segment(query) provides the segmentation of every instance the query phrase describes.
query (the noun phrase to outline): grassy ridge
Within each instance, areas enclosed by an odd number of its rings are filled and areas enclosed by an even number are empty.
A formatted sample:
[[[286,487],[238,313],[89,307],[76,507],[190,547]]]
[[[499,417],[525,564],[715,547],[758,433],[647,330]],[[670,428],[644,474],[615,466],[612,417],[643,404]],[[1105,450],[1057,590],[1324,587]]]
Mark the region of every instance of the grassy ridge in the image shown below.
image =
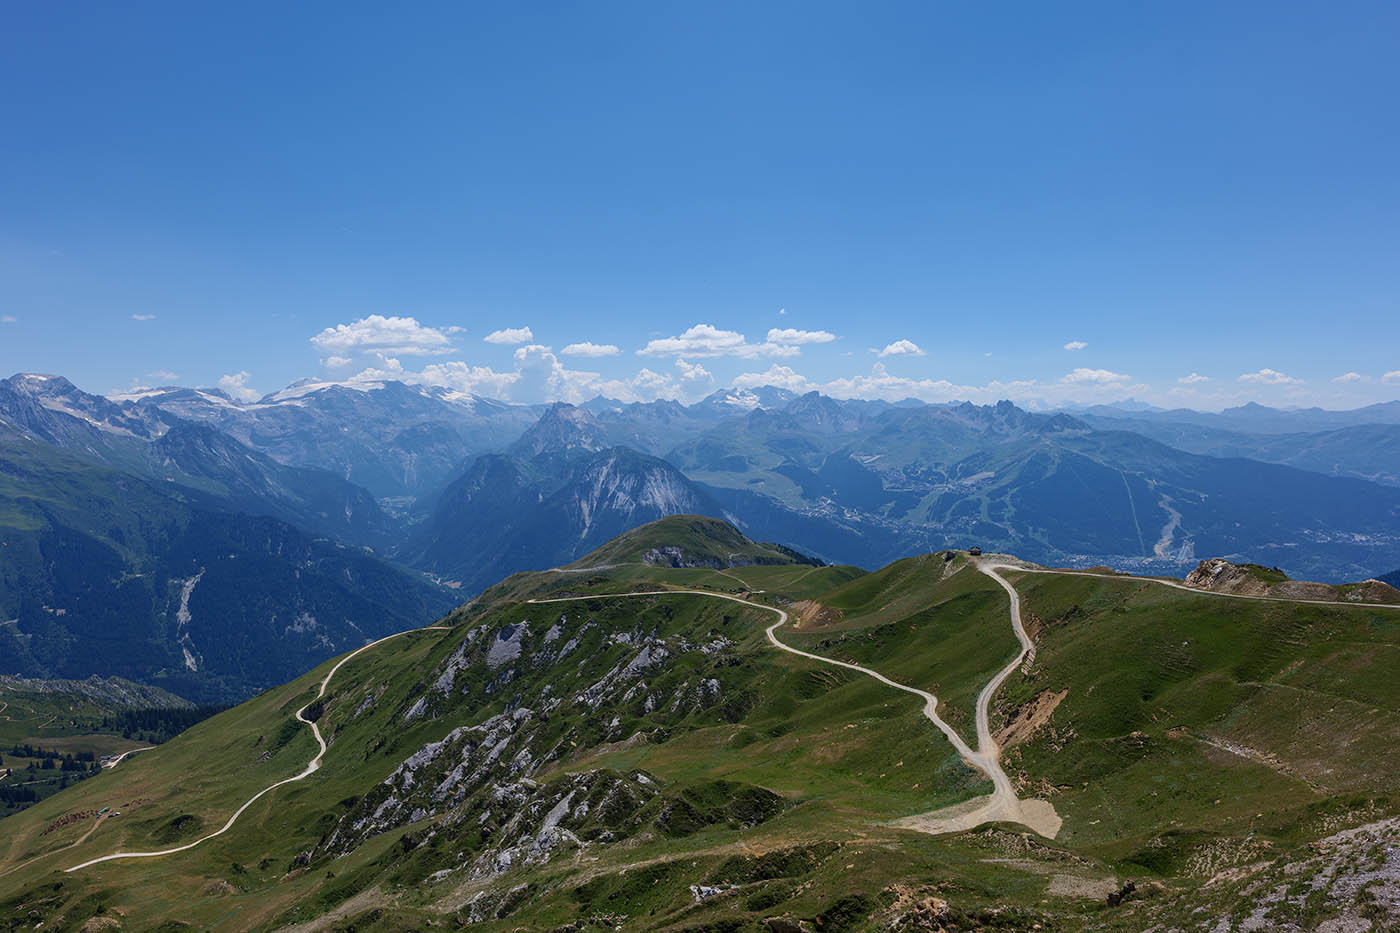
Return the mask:
[[[1042,696],[1065,691],[1058,708],[1005,758],[1028,792],[1051,797],[1066,824],[1053,844],[1002,826],[938,838],[893,828],[889,820],[968,798],[987,789],[919,712],[917,700],[853,673],[773,650],[763,638],[772,613],[702,596],[609,597],[641,589],[709,587],[790,607],[802,599],[803,625],[781,634],[794,645],[865,663],[902,682],[931,686],[970,741],[972,697],[1015,650],[1004,591],[958,559],[925,556],[874,573],[783,565],[690,569],[623,566],[591,574],[518,574],[448,618],[452,631],[410,634],[364,653],[340,670],[317,717],[331,744],[320,773],[261,799],[231,833],[175,858],[103,865],[79,875],[54,875],[53,867],[122,847],[178,844],[208,831],[260,785],[297,772],[313,751],[308,731],[288,725],[292,711],[310,699],[330,664],[199,725],[161,748],[0,824],[0,917],[76,929],[99,909],[139,927],[175,918],[209,929],[269,928],[334,913],[348,929],[389,930],[472,922],[474,930],[547,929],[573,924],[644,929],[759,930],[762,919],[786,914],[824,929],[876,929],[898,915],[905,895],[948,900],[950,922],[963,928],[1133,929],[1187,923],[1196,907],[1232,912],[1249,896],[1232,882],[1203,886],[1217,871],[1307,853],[1306,843],[1344,826],[1393,814],[1400,693],[1389,674],[1400,645],[1400,619],[1379,611],[1225,599],[1176,591],[1136,579],[1014,573],[1038,656],[1009,679],[994,708],[994,728]],[[39,834],[59,813],[147,795],[77,848],[12,871],[22,859],[72,843],[91,823]],[[1165,882],[1164,894],[1109,913],[1101,898],[1124,877]],[[565,800],[559,824],[582,839],[535,859],[544,815]],[[528,598],[593,593],[594,599],[545,605]],[[458,743],[438,758],[427,751],[438,740]],[[700,898],[692,884],[724,892]]]
[[[1108,580],[1062,575],[1022,574],[1016,581],[1038,642],[1037,663],[1029,674],[1012,675],[997,704],[1002,716],[1048,691],[1068,691],[1047,728],[1011,756],[1026,778],[1061,790],[1055,800],[1067,822],[1062,840],[1101,855],[1143,862],[1169,832],[1231,838],[1263,833],[1294,834],[1303,816],[1325,801],[1395,792],[1392,776],[1400,771],[1400,690],[1391,667],[1400,648],[1400,621],[1389,611],[1200,597],[1133,579]]]
[[[782,636],[786,642],[804,650],[873,668],[894,680],[934,693],[939,699],[938,714],[976,748],[975,700],[983,685],[1019,653],[1019,644],[1010,627],[1005,592],[992,580],[966,564],[945,578],[942,559],[916,558],[902,564],[885,589],[866,599],[865,578],[837,590],[835,596],[854,608],[836,622],[807,624]]]

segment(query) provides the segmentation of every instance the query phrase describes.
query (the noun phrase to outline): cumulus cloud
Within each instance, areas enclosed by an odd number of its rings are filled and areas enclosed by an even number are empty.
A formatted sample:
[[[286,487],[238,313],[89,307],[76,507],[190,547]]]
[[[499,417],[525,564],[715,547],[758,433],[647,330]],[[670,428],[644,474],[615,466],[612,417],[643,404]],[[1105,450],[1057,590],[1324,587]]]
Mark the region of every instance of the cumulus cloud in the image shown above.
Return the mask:
[[[1185,385],[1194,385],[1210,381],[1209,377],[1201,375],[1193,371],[1193,372],[1186,376],[1178,378],[1177,383]]]
[[[0,317],[0,323],[7,324],[12,324],[17,323],[17,318],[11,315],[4,315]]]
[[[913,398],[930,403],[961,401],[989,404],[1008,399],[1033,408],[1051,407],[1067,403],[1088,403],[1109,401],[1134,395],[1140,396],[1150,391],[1148,386],[1131,383],[1127,376],[1115,373],[1076,380],[1045,382],[1035,380],[993,381],[980,385],[958,384],[945,379],[923,378],[917,379],[891,374],[883,362],[875,362],[868,375],[841,377],[825,382],[810,379],[786,365],[773,364],[766,371],[743,373],[731,382],[735,387],[748,389],[769,385],[785,388],[798,393],[817,391],[838,398],[880,399],[893,402]]]
[[[149,321],[157,319],[155,313],[147,313],[143,314],[139,313],[133,313],[130,319],[137,321]]]
[[[497,330],[485,336],[482,341],[494,344],[505,345],[532,344],[534,336],[529,326],[517,328],[508,328]]]
[[[792,329],[770,329],[768,339],[761,343],[750,343],[742,333],[717,328],[710,324],[696,324],[679,335],[651,340],[643,348],[637,351],[638,355],[701,358],[732,356],[744,358],[769,357],[786,358],[800,355],[802,344],[819,343],[834,340],[835,336],[823,331],[803,331]]]
[[[1241,374],[1238,378],[1238,382],[1261,385],[1295,385],[1302,384],[1303,380],[1295,378],[1269,368],[1264,368],[1256,372]]]
[[[896,400],[913,397],[927,402],[940,402],[963,400],[987,403],[1006,398],[1022,399],[1034,397],[1031,393],[1037,386],[1034,381],[1004,383],[996,381],[983,386],[959,385],[944,379],[913,379],[890,374],[883,362],[873,364],[871,374],[835,379],[823,385],[808,386],[808,391],[815,388],[833,397]]]
[[[772,328],[767,332],[766,343],[777,345],[798,345],[824,343],[832,342],[836,339],[835,335],[825,330],[809,331],[789,328],[783,329]]]
[[[763,386],[774,386],[787,389],[797,393],[804,393],[817,389],[818,385],[787,366],[772,364],[766,372],[754,372],[741,374],[732,381],[732,385],[739,388],[753,388]]]
[[[719,329],[709,324],[697,324],[677,336],[654,339],[638,352],[639,355],[663,356],[670,355],[697,357],[712,357],[739,353],[747,344],[746,338],[739,332]]]
[[[618,346],[610,344],[597,344],[587,341],[570,344],[562,348],[561,354],[581,357],[596,358],[616,355],[621,352]]]
[[[908,339],[900,339],[889,344],[877,353],[880,358],[903,355],[922,356],[926,355],[924,350]]]
[[[1073,340],[1066,343],[1063,348],[1067,351],[1078,351],[1087,348],[1087,342],[1079,340]]]
[[[247,402],[256,401],[262,395],[247,385],[250,375],[246,370],[233,374],[223,375],[218,381],[218,387],[236,400]]]
[[[385,316],[373,314],[356,321],[327,328],[309,339],[318,351],[330,355],[346,356],[356,353],[372,353],[387,356],[445,354],[453,350],[448,334],[459,332],[461,328],[441,329],[422,325],[413,317]]]
[[[630,377],[606,378],[597,372],[569,369],[548,346],[531,344],[516,348],[512,355],[512,368],[503,371],[459,361],[433,362],[416,371],[406,368],[398,358],[386,357],[379,366],[370,367],[344,381],[352,385],[394,380],[412,384],[439,386],[462,393],[528,404],[557,400],[579,403],[599,395],[627,402],[663,399],[695,400],[713,384],[713,376],[700,365],[678,359],[676,374],[659,373],[645,367]]]
[[[707,385],[713,382],[712,373],[699,364],[693,364],[678,358],[676,361],[676,365],[681,374],[682,383],[687,383],[692,385],[703,384]]]
[[[1129,382],[1131,377],[1127,375],[1103,369],[1095,369],[1079,367],[1062,377],[1060,381],[1067,384],[1116,385]]]
[[[326,367],[332,369],[338,369],[343,368],[351,364],[352,360],[348,357],[332,355],[323,361]]]
[[[1382,382],[1389,384],[1400,383],[1400,370],[1386,372],[1381,378]]]
[[[151,372],[146,374],[145,378],[149,381],[158,383],[171,384],[176,383],[180,377],[176,372],[165,370]]]
[[[1366,378],[1358,373],[1354,372],[1348,372],[1333,378],[1331,382],[1340,384],[1357,383],[1362,381]]]

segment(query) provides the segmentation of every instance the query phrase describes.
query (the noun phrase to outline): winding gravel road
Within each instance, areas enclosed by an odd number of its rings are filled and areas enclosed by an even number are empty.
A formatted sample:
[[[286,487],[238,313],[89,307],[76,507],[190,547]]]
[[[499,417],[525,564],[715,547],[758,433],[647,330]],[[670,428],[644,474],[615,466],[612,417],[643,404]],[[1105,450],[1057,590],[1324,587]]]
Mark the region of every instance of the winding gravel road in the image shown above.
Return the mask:
[[[1307,605],[1338,606],[1353,608],[1368,608],[1400,611],[1400,604],[1393,604],[1359,601],[1337,600],[1320,600],[1292,597],[1225,593],[1193,587],[1170,580],[1154,577],[1145,577],[1128,574],[1115,574],[1047,568],[1018,562],[998,562],[989,565],[997,568],[1031,573],[1050,574],[1120,580],[1133,580],[1153,583],[1189,593],[1200,595],[1234,599],[1291,603]]]
[[[1018,798],[1000,762],[1001,750],[990,733],[989,706],[998,689],[1018,666],[1034,655],[1034,646],[1022,625],[1019,594],[997,571],[1006,570],[1146,581],[1195,594],[1230,598],[1400,610],[1400,605],[1314,600],[1211,592],[1164,579],[1048,569],[1007,559],[974,560],[975,568],[995,580],[1009,595],[1011,624],[1022,650],[983,687],[976,701],[977,750],[973,750],[937,713],[938,698],[929,692],[897,682],[870,668],[817,655],[785,644],[774,634],[790,618],[784,610],[735,596],[703,590],[682,589],[528,600],[532,603],[551,603],[644,596],[697,595],[723,599],[776,614],[779,619],[765,630],[767,639],[777,649],[821,663],[859,672],[897,690],[920,697],[924,702],[922,713],[943,733],[965,760],[986,775],[993,785],[993,794],[944,809],[895,821],[895,825],[930,833],[949,833],[970,829],[987,822],[1016,822],[1053,839],[1063,823],[1050,802],[1043,800]],[[242,805],[219,830],[185,845],[151,852],[120,852],[98,857],[64,870],[71,873],[110,860],[159,857],[188,850],[227,832],[254,802],[279,787],[305,779],[318,770],[328,747],[316,724],[303,716],[310,703],[297,710],[295,718],[310,727],[320,749],[301,773],[265,787]],[[323,697],[333,676],[347,662],[365,650],[410,632],[401,632],[368,644],[343,657],[322,680],[315,702]],[[583,573],[604,569],[608,566],[575,569],[553,568],[554,573]],[[445,626],[429,626],[411,631],[451,630]]]
[[[995,565],[978,565],[978,569],[992,577],[1010,594],[1012,625],[1022,646],[1021,652],[986,685],[978,696],[976,714],[979,748],[974,751],[937,713],[938,700],[932,693],[894,681],[875,670],[856,664],[832,659],[790,646],[778,639],[775,632],[790,618],[784,610],[731,595],[701,590],[670,590],[529,600],[533,603],[570,602],[593,599],[688,594],[723,599],[776,614],[779,619],[765,630],[768,641],[780,650],[828,665],[856,671],[872,678],[887,686],[920,697],[924,702],[922,712],[948,739],[967,762],[984,773],[993,784],[994,790],[991,795],[938,811],[896,821],[896,825],[931,833],[947,833],[965,830],[987,822],[1003,821],[1020,823],[1049,838],[1057,834],[1062,821],[1047,801],[1018,799],[1000,763],[1000,748],[996,745],[989,728],[988,705],[999,686],[1034,648],[1021,625],[1018,596],[1008,582],[995,573]]]
[[[305,718],[304,711],[324,696],[331,680],[343,665],[361,653],[392,639],[416,632],[439,630],[444,632],[451,629],[446,626],[428,626],[422,628],[396,633],[365,645],[342,658],[327,674],[320,684],[316,698],[296,711],[295,718],[309,726],[318,744],[319,750],[303,771],[294,776],[274,783],[259,791],[234,812],[220,829],[185,845],[149,852],[118,852],[89,860],[63,870],[70,873],[107,861],[123,859],[160,857],[188,850],[227,832],[250,806],[265,795],[279,787],[305,779],[318,770],[328,747],[316,723]]]

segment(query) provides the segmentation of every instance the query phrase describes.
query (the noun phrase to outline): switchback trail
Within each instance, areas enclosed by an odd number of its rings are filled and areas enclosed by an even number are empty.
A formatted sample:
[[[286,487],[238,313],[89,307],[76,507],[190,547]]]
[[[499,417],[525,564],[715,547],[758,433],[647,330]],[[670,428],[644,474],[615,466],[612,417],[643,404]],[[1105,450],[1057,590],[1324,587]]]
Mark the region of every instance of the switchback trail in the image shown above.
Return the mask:
[[[532,603],[549,603],[642,596],[695,595],[724,599],[776,614],[779,619],[765,630],[767,641],[780,650],[825,664],[859,672],[895,689],[917,696],[924,701],[923,713],[948,739],[967,762],[983,772],[993,782],[994,794],[942,810],[897,820],[895,825],[935,834],[963,831],[987,822],[1004,821],[1020,823],[1049,838],[1057,834],[1062,821],[1048,802],[1039,800],[1021,800],[1016,797],[1009,778],[1000,765],[1000,750],[992,738],[988,725],[987,707],[997,688],[1032,649],[1019,619],[1019,602],[1009,584],[989,568],[978,567],[996,580],[1012,595],[1012,623],[1022,647],[1021,653],[984,688],[977,700],[977,721],[979,749],[975,751],[937,713],[937,698],[929,692],[897,682],[870,668],[821,656],[788,645],[777,638],[775,631],[788,621],[788,613],[781,609],[726,594],[702,590],[676,589],[642,592],[528,600]]]
[[[227,832],[247,809],[260,798],[278,787],[303,780],[318,770],[328,747],[315,722],[305,718],[304,711],[324,696],[331,680],[341,667],[362,652],[395,638],[416,632],[439,630],[444,631],[451,629],[447,626],[429,626],[394,634],[365,645],[342,658],[327,674],[320,684],[316,698],[296,711],[295,718],[310,727],[319,747],[318,751],[303,771],[294,776],[274,783],[258,792],[234,812],[223,826],[214,832],[185,845],[151,852],[119,852],[88,860],[63,871],[74,872],[102,862],[121,859],[158,857],[192,849],[204,842]]]

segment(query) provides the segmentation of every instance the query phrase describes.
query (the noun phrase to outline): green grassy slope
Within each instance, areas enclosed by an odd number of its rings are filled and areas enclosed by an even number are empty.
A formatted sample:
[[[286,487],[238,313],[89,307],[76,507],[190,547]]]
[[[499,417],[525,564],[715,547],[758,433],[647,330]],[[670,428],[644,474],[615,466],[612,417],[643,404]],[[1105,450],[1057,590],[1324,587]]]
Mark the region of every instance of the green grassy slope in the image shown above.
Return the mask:
[[[1394,814],[1400,761],[1400,683],[1393,675],[1400,653],[1400,613],[1388,609],[1335,607],[1195,595],[1130,578],[1120,580],[1028,573],[1014,577],[1038,646],[1035,665],[1009,679],[998,699],[994,726],[1039,697],[1066,691],[1047,726],[1007,754],[1008,770],[1053,799],[1066,824],[1058,842],[1141,873],[1161,874],[1196,884],[1259,859],[1270,849],[1287,851],[1361,815]],[[1223,901],[1239,893],[1233,885],[1219,891]]]
[[[813,566],[819,563],[782,546],[751,541],[727,522],[699,515],[675,515],[646,524],[620,535],[576,561],[569,567],[584,568],[627,563],[644,563],[655,566],[695,567],[702,566],[720,568],[750,565],[782,565],[798,563]]]
[[[181,844],[214,829],[255,790],[299,771],[315,749],[308,730],[290,719],[331,667],[329,663],[0,824],[0,919],[77,930],[96,915],[133,930],[176,919],[202,929],[259,929],[320,920],[322,929],[392,930],[470,924],[476,929],[762,930],[765,918],[788,917],[810,929],[881,929],[939,909],[948,929],[1135,929],[1192,922],[1192,909],[1251,910],[1248,871],[1279,873],[1316,855],[1306,844],[1339,829],[1396,816],[1393,781],[1400,696],[1387,673],[1400,644],[1400,614],[1385,610],[1300,606],[1184,593],[1132,578],[1014,574],[1037,645],[1036,659],[1013,674],[995,704],[994,728],[1048,693],[1060,704],[1006,754],[1007,770],[1033,794],[1051,798],[1066,823],[1053,843],[1007,825],[936,837],[893,827],[890,822],[987,791],[908,697],[855,673],[776,651],[763,638],[773,613],[697,594],[619,595],[667,587],[742,592],[795,613],[785,641],[870,665],[903,682],[933,686],[966,736],[976,691],[1015,651],[1004,592],[965,561],[933,555],[865,575],[846,569],[775,565],[727,569],[620,567],[586,574],[518,574],[446,619],[451,630],[408,633],[348,661],[313,714],[331,744],[319,773],[261,798],[229,833],[180,855],[61,873],[57,869],[116,850]],[[1110,911],[1102,897],[1126,877],[1158,883],[1146,897]],[[117,805],[123,816],[44,830],[71,812]],[[1286,909],[1318,919],[1338,909],[1324,894]],[[530,598],[589,595],[589,599],[545,604]]]
[[[848,607],[839,615],[805,619],[784,639],[795,647],[875,669],[898,681],[933,693],[939,698],[938,714],[976,748],[974,699],[985,684],[1021,650],[1008,621],[1006,594],[995,582],[962,559],[946,563],[937,554],[908,559],[816,598],[823,606]]]
[[[187,701],[161,690],[124,681],[38,681],[0,676],[0,817],[7,816],[98,772],[101,757],[147,746],[168,736],[159,727],[166,722],[184,725],[208,715],[208,710],[194,710]],[[144,731],[131,728],[138,721],[148,726]],[[134,709],[143,711],[141,716],[131,715]]]

